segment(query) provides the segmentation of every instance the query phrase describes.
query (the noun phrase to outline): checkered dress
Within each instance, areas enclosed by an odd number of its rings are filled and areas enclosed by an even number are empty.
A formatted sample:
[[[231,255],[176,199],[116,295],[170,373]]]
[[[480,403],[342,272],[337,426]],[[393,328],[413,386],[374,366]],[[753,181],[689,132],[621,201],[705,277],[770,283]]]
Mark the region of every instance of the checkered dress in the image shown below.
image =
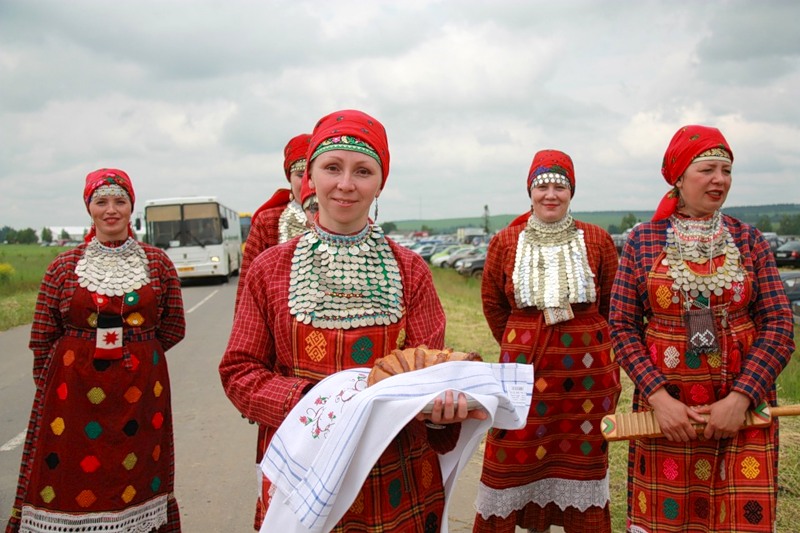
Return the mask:
[[[236,308],[238,306],[244,286],[246,274],[255,258],[266,249],[279,243],[279,229],[278,225],[280,217],[286,207],[282,205],[277,207],[266,209],[257,213],[251,221],[251,228],[245,244],[240,269],[235,304]]]
[[[668,219],[636,226],[625,245],[612,294],[610,320],[616,358],[635,383],[634,410],[646,409],[649,396],[661,387],[687,405],[711,404],[733,390],[749,396],[755,406],[763,400],[776,404],[775,379],[788,362],[794,349],[791,315],[770,248],[757,230],[726,215],[722,219],[734,238],[747,277],[711,299],[720,345],[719,351],[701,355],[687,350],[686,330],[680,304],[673,302],[672,280],[662,262]],[[662,439],[641,439],[630,444],[628,498],[629,532],[727,531],[769,532],[774,531],[777,483],[778,421],[767,429],[745,429],[732,439],[674,443]]]
[[[266,427],[263,450],[278,427],[306,389],[326,376],[346,368],[371,367],[375,360],[395,348],[425,344],[431,347],[443,347],[445,317],[433,285],[429,268],[419,256],[389,241],[402,277],[406,310],[403,320],[396,324],[349,329],[320,329],[298,323],[290,313],[288,302],[291,262],[298,238],[271,248],[253,260],[234,320],[229,343],[220,365],[221,379],[227,395],[244,416]],[[438,532],[443,520],[444,495],[437,453],[444,453],[456,445],[459,427],[431,431],[414,419],[389,446],[371,472],[358,497],[335,531],[393,532],[397,531]],[[265,509],[268,504],[267,482],[259,506]]]
[[[109,360],[95,359],[97,310],[89,290],[79,287],[75,267],[85,250],[85,244],[58,256],[46,271],[37,301],[29,346],[34,354],[33,374],[36,390],[23,454],[16,500],[6,532],[19,531],[21,509],[41,516],[39,523],[49,531],[64,531],[59,515],[84,519],[83,527],[69,531],[97,531],[108,514],[131,515],[130,527],[141,527],[156,515],[159,502],[167,501],[167,523],[159,531],[180,531],[179,509],[174,496],[174,455],[169,376],[164,352],[183,339],[185,327],[180,284],[171,261],[161,249],[142,244],[149,264],[151,283],[122,297],[112,296],[103,311],[123,316],[123,359]]]
[[[542,312],[534,307],[516,308],[512,278],[518,241],[525,225],[515,225],[503,230],[490,241],[482,284],[483,310],[490,328],[500,345],[500,362],[534,363],[534,391],[526,429],[514,431],[491,430],[487,438],[474,532],[515,532],[515,526],[545,531],[549,525],[564,525],[571,531],[609,532],[610,528],[607,473],[608,445],[601,433],[600,422],[606,414],[614,412],[620,390],[619,369],[612,358],[608,326],[606,320],[610,291],[617,265],[616,249],[608,233],[594,225],[576,221],[576,228],[583,230],[590,268],[596,277],[597,299],[595,303],[573,304],[574,319],[549,326],[544,323]]]

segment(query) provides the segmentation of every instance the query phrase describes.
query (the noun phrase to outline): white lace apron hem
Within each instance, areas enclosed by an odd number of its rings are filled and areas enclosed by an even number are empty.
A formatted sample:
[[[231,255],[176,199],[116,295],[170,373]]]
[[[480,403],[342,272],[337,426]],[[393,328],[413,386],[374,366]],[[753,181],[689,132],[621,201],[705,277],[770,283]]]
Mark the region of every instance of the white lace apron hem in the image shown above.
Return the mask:
[[[135,506],[127,508],[121,511],[78,514],[73,514],[35,508],[28,505],[24,505],[21,512],[20,533],[68,533],[90,531],[101,531],[105,533],[147,533],[162,526],[167,523],[167,508],[169,495],[165,494]]]
[[[574,507],[583,512],[590,507],[594,506],[603,507],[610,501],[608,472],[603,480],[575,480],[556,478],[549,478],[541,480],[522,486],[503,489],[493,489],[480,482],[475,506],[477,511],[485,520],[491,516],[508,517],[512,512],[523,509],[528,503],[534,503],[542,507],[554,502],[562,511],[569,507]]]

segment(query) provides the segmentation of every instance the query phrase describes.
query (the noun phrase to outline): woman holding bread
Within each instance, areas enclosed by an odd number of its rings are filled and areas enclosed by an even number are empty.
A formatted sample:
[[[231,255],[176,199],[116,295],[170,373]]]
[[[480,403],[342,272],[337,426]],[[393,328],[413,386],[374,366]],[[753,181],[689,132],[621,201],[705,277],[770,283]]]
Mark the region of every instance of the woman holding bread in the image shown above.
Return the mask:
[[[381,228],[369,220],[369,208],[381,193],[390,169],[387,136],[380,122],[360,111],[344,110],[323,117],[314,128],[307,156],[307,180],[317,195],[319,210],[311,231],[262,253],[252,263],[235,317],[229,343],[219,368],[226,394],[245,417],[267,426],[270,438],[301,396],[324,377],[344,369],[372,366],[376,360],[397,349],[425,345],[435,348],[443,346],[445,317],[426,264],[420,257],[386,238]],[[456,402],[448,392],[445,401],[437,400],[427,420],[413,419],[388,446],[363,485],[359,496],[333,531],[439,531],[444,520],[444,492],[437,454],[449,451],[456,444],[462,420],[481,415],[468,411],[466,398],[461,394]],[[262,505],[269,506],[269,480],[263,480]]]
[[[486,443],[474,532],[513,533],[518,526],[537,532],[548,531],[550,525],[561,525],[566,532],[610,533],[608,449],[599,427],[603,416],[614,412],[620,389],[619,370],[612,358],[607,319],[611,287],[617,266],[617,254],[610,234],[597,226],[574,220],[568,210],[576,188],[572,158],[557,149],[537,151],[527,176],[527,190],[531,200],[532,211],[497,234],[490,243],[482,283],[483,310],[489,326],[500,347],[500,362],[534,364],[533,399],[525,429],[509,431],[491,430]]]

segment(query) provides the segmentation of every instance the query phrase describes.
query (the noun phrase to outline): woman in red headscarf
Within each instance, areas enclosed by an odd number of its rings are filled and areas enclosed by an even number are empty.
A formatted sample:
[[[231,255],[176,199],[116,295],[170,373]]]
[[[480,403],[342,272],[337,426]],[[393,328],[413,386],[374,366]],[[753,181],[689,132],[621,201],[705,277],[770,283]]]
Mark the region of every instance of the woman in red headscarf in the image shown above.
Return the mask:
[[[308,230],[308,222],[300,202],[301,196],[301,185],[306,166],[306,154],[311,136],[304,133],[293,137],[284,148],[284,172],[291,189],[278,189],[271,198],[257,209],[251,220],[251,227],[245,245],[239,275],[236,299],[237,307],[240,298],[247,272],[253,260],[267,248],[286,241]]]
[[[527,190],[531,200],[531,212],[497,234],[489,244],[481,288],[484,313],[489,326],[500,347],[500,362],[533,364],[535,376],[534,393],[526,427],[518,431],[491,430],[487,438],[473,532],[499,533],[516,531],[517,526],[533,531],[547,531],[550,525],[563,526],[566,532],[610,532],[608,450],[599,425],[604,415],[614,412],[620,389],[619,370],[612,358],[607,320],[610,291],[617,265],[617,253],[610,235],[600,227],[572,219],[568,209],[576,188],[572,158],[557,149],[536,152],[527,177]]]
[[[423,345],[442,348],[446,319],[426,265],[420,257],[386,238],[381,228],[369,220],[369,208],[381,193],[389,172],[390,159],[385,129],[377,120],[359,111],[345,110],[323,117],[316,126],[309,145],[307,176],[320,208],[311,231],[264,252],[253,261],[236,313],[229,342],[219,368],[225,392],[242,414],[267,428],[267,442],[305,392],[328,375],[345,369],[369,366],[393,349]],[[429,426],[415,418],[395,437],[370,473],[358,497],[333,531],[373,532],[438,531],[444,521],[444,490],[437,454],[451,450],[456,443],[461,421],[475,414],[467,412],[466,398],[462,394],[455,404],[452,399],[438,403],[430,417],[437,424]],[[265,478],[260,506],[269,506],[270,484]]]
[[[635,383],[633,410],[653,410],[665,437],[633,440],[629,451],[628,532],[684,531],[703,532],[724,531],[774,532],[777,491],[778,422],[767,428],[741,430],[746,411],[764,402],[776,404],[775,380],[789,360],[794,348],[791,314],[770,247],[758,230],[720,212],[731,184],[733,153],[721,132],[715,128],[694,125],[681,128],[672,139],[663,159],[662,174],[672,190],[664,197],[652,221],[635,226],[624,248],[612,293],[610,322],[616,358]],[[705,422],[701,414],[708,414],[708,422],[699,435],[693,424]]]
[[[239,305],[247,274],[254,259],[265,250],[301,234],[308,229],[308,220],[301,204],[303,178],[306,167],[306,154],[311,136],[304,133],[291,138],[284,149],[284,172],[291,189],[278,189],[271,198],[257,209],[251,220],[251,227],[244,249],[239,275],[235,305],[236,309]],[[267,428],[259,424],[258,429],[256,456],[256,465],[260,464],[268,442]],[[256,509],[255,524],[257,530],[263,517],[263,506],[258,505]]]
[[[180,285],[174,266],[162,250],[136,241],[129,224],[135,198],[131,182],[125,171],[103,168],[87,175],[83,198],[93,223],[85,243],[58,256],[46,270],[36,305],[29,346],[34,354],[33,374],[36,391],[23,455],[16,499],[6,532],[21,531],[180,531],[179,511],[174,495],[174,452],[169,380],[165,352],[184,337],[185,325]]]

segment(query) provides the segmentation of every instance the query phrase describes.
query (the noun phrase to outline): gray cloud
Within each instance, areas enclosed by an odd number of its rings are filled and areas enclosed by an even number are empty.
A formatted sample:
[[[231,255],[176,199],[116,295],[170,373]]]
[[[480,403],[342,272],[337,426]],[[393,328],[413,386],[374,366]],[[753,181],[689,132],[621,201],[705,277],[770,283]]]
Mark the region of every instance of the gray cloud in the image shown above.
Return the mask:
[[[794,101],[800,85],[800,38],[791,26],[800,13],[797,2],[693,1],[546,1],[414,0],[400,3],[345,0],[334,3],[303,1],[141,1],[133,2],[4,0],[0,6],[0,184],[4,191],[2,226],[82,225],[87,219],[80,198],[84,174],[100,166],[117,166],[131,173],[139,199],[194,194],[213,194],[240,211],[252,211],[284,183],[281,151],[289,138],[302,131],[309,132],[318,118],[340,108],[359,108],[378,117],[387,126],[393,163],[388,185],[381,199],[381,220],[478,216],[487,204],[494,215],[526,210],[525,176],[535,150],[547,147],[565,150],[575,159],[578,186],[574,210],[652,209],[667,187],[659,175],[661,156],[673,132],[684,123],[707,123],[722,127],[736,154],[735,180],[728,205],[800,201],[794,179],[799,174],[800,110]]]

